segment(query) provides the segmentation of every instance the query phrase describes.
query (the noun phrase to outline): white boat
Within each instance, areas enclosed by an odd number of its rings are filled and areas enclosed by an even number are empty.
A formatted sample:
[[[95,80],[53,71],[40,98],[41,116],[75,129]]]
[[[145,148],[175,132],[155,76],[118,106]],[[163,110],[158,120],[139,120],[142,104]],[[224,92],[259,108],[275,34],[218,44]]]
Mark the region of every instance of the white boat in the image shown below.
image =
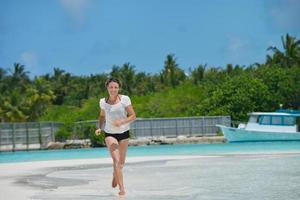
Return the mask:
[[[275,112],[257,112],[249,113],[249,121],[245,124],[239,124],[238,128],[228,127],[221,125],[217,125],[222,131],[228,142],[238,142],[261,141],[291,141],[300,140],[300,111],[290,110],[278,110]]]

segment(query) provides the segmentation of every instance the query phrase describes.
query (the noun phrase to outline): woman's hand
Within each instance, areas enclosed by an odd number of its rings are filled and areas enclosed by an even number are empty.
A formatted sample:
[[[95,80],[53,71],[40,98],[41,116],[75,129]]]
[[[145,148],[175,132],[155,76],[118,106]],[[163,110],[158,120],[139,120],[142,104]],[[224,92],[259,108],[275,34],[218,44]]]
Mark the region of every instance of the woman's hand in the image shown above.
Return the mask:
[[[124,124],[124,120],[120,119],[118,119],[114,121],[114,126],[119,127]]]
[[[95,135],[98,136],[101,134],[101,129],[99,127],[97,130],[96,128]]]

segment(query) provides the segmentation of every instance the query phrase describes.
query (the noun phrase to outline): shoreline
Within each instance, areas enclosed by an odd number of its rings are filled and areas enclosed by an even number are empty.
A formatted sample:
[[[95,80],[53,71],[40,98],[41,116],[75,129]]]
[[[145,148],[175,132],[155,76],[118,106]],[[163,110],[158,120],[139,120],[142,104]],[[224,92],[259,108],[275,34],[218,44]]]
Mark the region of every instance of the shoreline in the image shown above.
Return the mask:
[[[166,136],[149,137],[131,138],[130,137],[128,146],[135,146],[156,145],[161,145],[170,144],[168,145],[177,144],[208,144],[221,143],[225,143],[227,139],[223,136],[191,136],[187,137],[187,136],[180,135],[176,137],[164,137]],[[51,143],[49,144],[47,149],[63,149],[84,148],[94,148],[92,147],[91,146],[91,142],[88,140],[67,140],[67,142],[63,143],[58,142],[56,143]]]
[[[176,137],[164,137],[166,136],[150,137],[130,138],[128,146],[141,146],[150,145],[181,144],[207,144],[226,143],[226,138],[223,136],[191,136],[187,137],[187,136],[180,135]],[[13,151],[26,151],[43,150],[64,149],[90,148],[96,148],[91,146],[91,141],[88,139],[84,139],[82,140],[68,140],[65,142],[50,142],[47,146],[47,148],[42,148],[37,144],[31,144],[28,149],[26,145],[16,145],[16,149]],[[9,145],[3,146],[3,144],[0,148],[0,152],[12,152],[13,146]]]
[[[180,135],[175,138],[169,138],[164,136],[156,137],[149,137],[134,139],[134,138],[129,140],[129,146],[133,146],[150,145],[155,145],[174,144],[207,144],[224,143],[226,142],[226,138],[223,136],[193,136],[189,137]]]

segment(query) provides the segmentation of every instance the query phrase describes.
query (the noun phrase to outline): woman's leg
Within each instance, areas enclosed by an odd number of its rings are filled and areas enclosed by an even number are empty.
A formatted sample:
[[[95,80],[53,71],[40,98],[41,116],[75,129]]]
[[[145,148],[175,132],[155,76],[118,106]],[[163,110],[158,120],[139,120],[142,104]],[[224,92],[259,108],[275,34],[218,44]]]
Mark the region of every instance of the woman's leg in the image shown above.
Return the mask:
[[[114,175],[116,183],[119,185],[120,193],[118,194],[122,195],[126,193],[125,192],[123,181],[122,167],[121,165],[119,145],[118,141],[114,138],[112,137],[106,137],[105,140],[106,144],[110,151],[111,156],[113,160]]]
[[[121,166],[123,169],[123,167],[125,163],[127,150],[128,148],[129,139],[124,139],[119,142],[119,146],[120,160]]]
[[[128,148],[129,139],[124,139],[120,141],[119,142],[119,152],[120,156],[121,170],[123,169],[125,163],[127,150]],[[113,188],[117,186],[117,183],[115,177],[115,172],[113,178],[112,182],[112,186]]]
[[[122,176],[123,174],[123,168],[125,163],[127,150],[128,148],[129,139],[124,139],[120,141],[119,142],[119,150],[120,160],[121,168]],[[125,195],[125,189],[123,193],[121,189],[120,188],[120,193],[118,194],[123,195]],[[122,177],[122,184],[123,182],[123,176]]]
[[[119,153],[120,157],[121,171],[124,172],[122,171],[125,163],[127,150],[128,149],[128,145],[129,139],[125,139],[120,141],[119,142]],[[114,171],[112,182],[112,186],[114,189],[117,185],[117,181],[115,177],[115,173]]]

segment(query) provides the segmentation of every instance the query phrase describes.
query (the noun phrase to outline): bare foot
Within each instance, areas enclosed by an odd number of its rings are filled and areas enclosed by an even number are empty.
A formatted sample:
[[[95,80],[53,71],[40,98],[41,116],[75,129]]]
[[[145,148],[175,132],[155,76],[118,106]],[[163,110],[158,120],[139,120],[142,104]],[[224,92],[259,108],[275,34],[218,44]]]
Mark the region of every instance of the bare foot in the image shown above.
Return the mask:
[[[113,177],[112,182],[112,186],[114,189],[117,185],[117,183],[114,176]]]
[[[126,196],[124,195],[126,194],[125,191],[120,191],[119,194],[120,197]]]

